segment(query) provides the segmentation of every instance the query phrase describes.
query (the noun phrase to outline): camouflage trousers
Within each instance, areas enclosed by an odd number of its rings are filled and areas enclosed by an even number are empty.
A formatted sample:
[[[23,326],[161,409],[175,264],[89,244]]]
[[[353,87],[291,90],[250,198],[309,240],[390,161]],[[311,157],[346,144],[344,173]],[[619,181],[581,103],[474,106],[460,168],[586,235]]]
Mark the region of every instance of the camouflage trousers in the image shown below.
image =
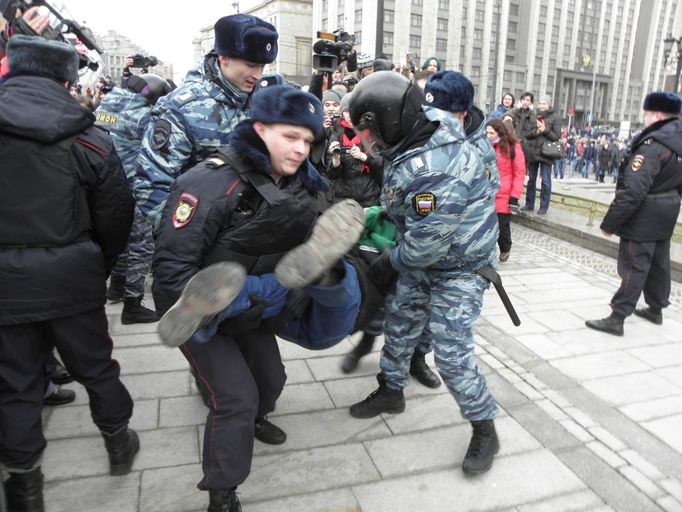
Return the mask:
[[[140,210],[136,206],[131,232],[126,249],[119,257],[111,273],[111,279],[125,279],[124,292],[124,297],[140,297],[144,295],[145,278],[149,272],[153,255],[154,245],[151,226]]]
[[[385,344],[382,350],[380,366],[389,388],[401,389],[408,385],[411,357],[425,330],[430,333],[431,344],[434,348],[436,367],[443,381],[459,405],[462,416],[469,421],[493,419],[497,411],[497,407],[488,389],[486,382],[473,357],[474,345],[472,326],[480,314],[484,292],[490,283],[477,274],[452,271],[413,271],[400,274],[396,287],[395,297],[389,299],[384,327]]]

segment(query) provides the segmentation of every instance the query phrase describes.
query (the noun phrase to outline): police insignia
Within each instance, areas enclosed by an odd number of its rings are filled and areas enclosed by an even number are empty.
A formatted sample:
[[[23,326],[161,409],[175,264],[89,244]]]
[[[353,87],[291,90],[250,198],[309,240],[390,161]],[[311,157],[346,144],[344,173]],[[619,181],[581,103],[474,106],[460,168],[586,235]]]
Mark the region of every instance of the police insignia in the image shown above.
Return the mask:
[[[432,103],[434,101],[434,97],[432,93],[430,93],[430,92],[426,94],[425,98],[428,103]]]
[[[309,111],[313,114],[315,113],[315,109],[312,103],[309,103],[308,106]]]
[[[388,205],[390,206],[392,203],[395,191],[394,192],[394,188],[389,188],[386,192],[386,200]]]
[[[644,156],[638,154],[633,158],[631,166],[631,170],[636,173],[641,167],[644,161]]]
[[[177,229],[181,228],[187,225],[194,215],[199,200],[191,194],[183,193],[179,198],[173,217],[173,226]]]
[[[421,216],[426,216],[435,210],[436,206],[436,197],[431,193],[422,193],[414,195],[412,202],[416,213]]]
[[[153,149],[157,150],[161,149],[167,145],[169,141],[171,133],[171,126],[170,122],[164,119],[160,119],[156,121],[154,130],[152,136],[152,145]]]

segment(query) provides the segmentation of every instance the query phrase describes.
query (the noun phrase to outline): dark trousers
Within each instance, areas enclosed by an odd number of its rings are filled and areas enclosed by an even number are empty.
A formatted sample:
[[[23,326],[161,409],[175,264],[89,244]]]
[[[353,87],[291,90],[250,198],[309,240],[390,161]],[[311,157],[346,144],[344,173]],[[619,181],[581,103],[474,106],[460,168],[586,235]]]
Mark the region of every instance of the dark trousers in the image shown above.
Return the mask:
[[[501,213],[497,213],[499,229],[498,244],[501,253],[510,252],[512,246],[511,231],[510,224],[511,214]]]
[[[0,326],[0,461],[11,469],[30,469],[38,463],[46,444],[42,429],[41,415],[45,390],[45,364],[49,360],[53,345],[57,348],[66,368],[87,390],[92,419],[101,431],[111,433],[127,424],[132,415],[133,403],[128,392],[119,379],[120,367],[111,357],[113,345],[108,333],[108,327],[104,306],[91,311],[74,316],[27,324]]]
[[[527,165],[528,171],[528,177],[526,193],[526,201],[525,208],[534,209],[536,193],[536,182],[539,171],[541,178],[540,201],[539,210],[547,211],[549,207],[551,196],[551,165],[546,162],[531,162]]]
[[[258,333],[252,331],[231,338],[218,334],[205,344],[189,342],[179,348],[188,361],[199,383],[207,393],[209,411],[205,426],[202,467],[204,476],[197,486],[203,490],[227,490],[242,484],[249,474],[253,452],[255,419],[263,416],[274,410],[276,401],[282,392],[286,377],[275,335]]]
[[[671,287],[670,239],[656,242],[637,242],[620,239],[617,269],[622,280],[620,287],[612,298],[611,305],[613,312],[625,316],[632,314],[643,291],[645,302],[651,307],[661,309],[669,305],[669,298]]]

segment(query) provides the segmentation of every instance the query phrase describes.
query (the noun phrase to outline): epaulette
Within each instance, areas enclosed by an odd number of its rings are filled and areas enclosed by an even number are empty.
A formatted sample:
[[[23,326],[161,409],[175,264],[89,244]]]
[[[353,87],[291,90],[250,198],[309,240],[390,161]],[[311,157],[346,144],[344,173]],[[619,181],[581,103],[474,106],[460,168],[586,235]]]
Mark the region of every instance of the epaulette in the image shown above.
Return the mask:
[[[225,160],[220,156],[216,154],[210,157],[205,160],[206,165],[211,168],[218,168],[223,166],[227,164],[226,160]]]
[[[195,96],[193,92],[189,90],[188,90],[178,94],[173,97],[173,101],[180,106],[185,104],[195,98]]]

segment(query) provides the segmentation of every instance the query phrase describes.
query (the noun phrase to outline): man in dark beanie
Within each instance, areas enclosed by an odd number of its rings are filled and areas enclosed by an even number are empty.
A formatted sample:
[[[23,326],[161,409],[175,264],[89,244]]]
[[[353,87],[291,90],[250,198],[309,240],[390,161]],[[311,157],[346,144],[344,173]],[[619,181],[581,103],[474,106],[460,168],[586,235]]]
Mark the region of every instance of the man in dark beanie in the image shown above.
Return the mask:
[[[210,492],[209,512],[235,512],[241,510],[235,491],[249,476],[256,432],[269,429],[272,444],[285,442],[286,434],[265,419],[274,408],[286,379],[275,335],[297,342],[305,338],[322,348],[338,342],[351,331],[360,305],[360,292],[354,268],[339,260],[359,238],[364,226],[363,209],[352,200],[336,204],[318,217],[317,196],[329,186],[306,159],[313,141],[322,130],[322,104],[312,95],[287,86],[270,86],[255,94],[250,119],[242,122],[232,132],[229,144],[181,176],[172,187],[161,221],[154,262],[154,296],[158,311],[164,315],[159,325],[159,335],[166,344],[178,346],[203,385],[209,410],[204,434],[203,477],[197,487]],[[240,321],[229,319],[241,313]]]
[[[244,13],[222,17],[216,22],[214,49],[205,56],[200,66],[188,74],[183,85],[158,102],[152,114],[153,120],[146,132],[140,153],[134,193],[139,207],[155,229],[159,226],[161,213],[171,185],[177,177],[226,143],[230,133],[238,123],[247,117],[252,93],[257,89],[265,66],[276,59],[278,51],[278,35],[274,26],[256,17]]]
[[[622,282],[611,301],[612,312],[607,318],[586,321],[587,327],[620,336],[624,334],[624,319],[633,313],[657,325],[663,322],[662,309],[669,305],[671,283],[670,242],[680,209],[680,196],[682,189],[682,97],[666,92],[654,92],[647,95],[643,103],[645,129],[634,139],[619,169],[615,196],[600,226],[604,236],[619,235],[618,272]],[[636,308],[639,297],[643,293],[647,308]]]
[[[89,391],[91,416],[104,437],[112,476],[129,473],[140,445],[136,433],[127,427],[134,404],[119,378],[120,366],[113,359],[104,305],[106,277],[120,252],[125,248],[132,220],[134,203],[120,163],[108,134],[94,125],[95,118],[70,95],[69,86],[77,81],[78,56],[71,44],[18,35],[9,38],[7,49],[10,72],[0,87],[0,187],[5,197],[0,203],[0,418],[0,461],[10,476],[6,484],[10,511],[43,512],[41,457],[46,445],[41,423],[44,388],[44,363],[55,345],[69,373]]]

